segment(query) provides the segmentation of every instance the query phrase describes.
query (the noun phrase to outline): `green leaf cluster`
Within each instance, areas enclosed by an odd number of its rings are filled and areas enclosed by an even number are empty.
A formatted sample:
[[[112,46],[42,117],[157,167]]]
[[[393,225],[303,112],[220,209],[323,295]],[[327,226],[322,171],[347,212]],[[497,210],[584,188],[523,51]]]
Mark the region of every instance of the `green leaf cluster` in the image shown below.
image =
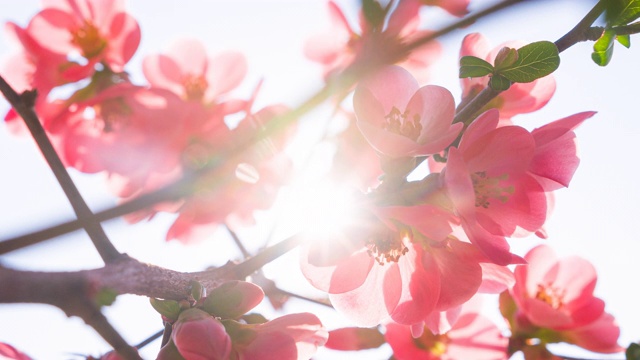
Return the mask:
[[[539,41],[524,46],[516,50],[511,48],[506,47],[500,50],[495,59],[493,65],[482,59],[471,56],[465,56],[460,59],[460,66],[459,77],[464,78],[490,76],[489,86],[493,89],[499,91],[503,91],[508,89],[512,83],[527,83],[546,76],[550,74],[558,68],[560,61],[559,53],[557,48],[554,43],[547,41]]]
[[[616,27],[620,26],[624,26],[637,19],[640,18],[640,0],[607,0],[605,12],[606,27],[599,39],[594,44],[592,56],[592,60],[599,66],[606,66],[610,61],[612,57],[614,44],[615,39],[622,45],[629,49],[630,45],[630,36],[626,34],[620,36],[616,32]]]

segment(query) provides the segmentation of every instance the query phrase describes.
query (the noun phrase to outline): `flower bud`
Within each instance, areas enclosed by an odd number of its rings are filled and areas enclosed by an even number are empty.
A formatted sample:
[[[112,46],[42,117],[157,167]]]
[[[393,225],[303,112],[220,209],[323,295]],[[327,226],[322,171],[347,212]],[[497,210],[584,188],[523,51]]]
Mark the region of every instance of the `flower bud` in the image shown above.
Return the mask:
[[[231,349],[231,341],[222,323],[204,311],[196,308],[192,308],[182,312],[174,325],[171,338],[181,356],[188,360],[223,360],[229,357]]]
[[[252,283],[241,281],[229,281],[216,288],[213,289],[204,301],[204,310],[213,315],[226,319],[236,319],[255,307],[264,299],[264,293],[260,287]]]

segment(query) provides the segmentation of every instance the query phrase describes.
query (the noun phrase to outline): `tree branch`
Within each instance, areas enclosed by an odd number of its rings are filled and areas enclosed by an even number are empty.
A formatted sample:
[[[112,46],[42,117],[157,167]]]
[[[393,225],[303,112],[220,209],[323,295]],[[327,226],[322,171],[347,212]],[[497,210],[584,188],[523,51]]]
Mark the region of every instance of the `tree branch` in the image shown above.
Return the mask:
[[[606,9],[606,2],[609,0],[600,0],[575,27],[555,42],[559,52],[562,52],[579,42],[590,40],[595,40],[591,31],[590,30],[591,26]]]
[[[117,260],[121,255],[109,240],[101,226],[93,217],[93,214],[79,192],[54,149],[41,123],[33,109],[36,96],[36,91],[26,91],[20,95],[0,76],[0,90],[5,97],[24,121],[60,185],[72,206],[79,221],[85,229],[102,259],[107,263]]]

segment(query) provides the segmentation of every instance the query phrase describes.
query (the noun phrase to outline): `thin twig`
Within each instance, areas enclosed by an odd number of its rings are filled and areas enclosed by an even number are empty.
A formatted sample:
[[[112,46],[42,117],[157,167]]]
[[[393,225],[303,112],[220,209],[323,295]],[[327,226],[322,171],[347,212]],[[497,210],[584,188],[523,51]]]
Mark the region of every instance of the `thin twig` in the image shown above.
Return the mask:
[[[146,339],[136,345],[135,344],[135,348],[140,349],[148,345],[157,339],[162,337],[164,333],[164,330],[161,330],[153,334]]]
[[[236,232],[231,229],[227,223],[223,223],[228,232],[232,238],[235,244],[241,252],[243,256],[245,259],[250,257],[251,255],[246,248],[238,236]]]
[[[122,256],[113,245],[99,223],[93,218],[93,214],[85,202],[56,152],[36,114],[33,109],[36,95],[35,91],[27,91],[20,95],[0,76],[0,90],[5,97],[24,121],[69,201],[79,221],[85,229],[92,241],[99,254],[106,263],[113,262]]]

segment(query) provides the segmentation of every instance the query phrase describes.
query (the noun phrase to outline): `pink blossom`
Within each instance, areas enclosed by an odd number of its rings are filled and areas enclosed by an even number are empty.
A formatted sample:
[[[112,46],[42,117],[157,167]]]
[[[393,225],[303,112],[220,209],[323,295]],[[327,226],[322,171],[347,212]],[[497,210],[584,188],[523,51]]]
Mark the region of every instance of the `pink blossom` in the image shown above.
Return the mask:
[[[230,358],[240,360],[297,360],[310,359],[319,347],[326,343],[328,334],[318,318],[314,315],[309,313],[301,313],[297,314],[288,314],[265,323],[254,325],[250,324],[226,323],[233,341],[233,350]]]
[[[525,258],[529,265],[517,267],[515,271],[516,283],[512,291],[512,295],[518,307],[534,325],[557,330],[571,329],[591,323],[600,317],[604,310],[604,302],[593,295],[597,277],[595,269],[588,261],[578,257],[571,257],[558,259],[552,249],[545,245],[541,245],[528,252]]]
[[[86,173],[93,173],[103,171],[122,177],[122,183],[118,192],[121,197],[129,196],[148,186],[148,182],[156,176],[163,175],[170,179],[174,177],[173,172],[179,164],[181,150],[186,142],[184,128],[188,122],[189,114],[178,97],[168,91],[160,89],[148,89],[125,83],[111,87],[85,102],[77,103],[66,109],[63,102],[51,104],[51,107],[59,107],[61,112],[51,111],[51,116],[46,116],[44,126],[55,137],[59,153],[66,164]],[[155,180],[162,183],[167,181]]]
[[[374,326],[386,319],[409,325],[425,322],[433,311],[444,311],[461,305],[477,292],[483,283],[482,263],[489,260],[473,245],[450,236],[457,219],[449,213],[432,205],[422,205],[410,207],[382,207],[362,210],[362,214],[345,232],[330,239],[316,239],[304,249],[301,260],[302,272],[315,287],[328,292],[335,308],[360,326]]]
[[[387,66],[359,83],[354,95],[354,107],[358,122],[358,126],[371,145],[379,152],[392,158],[427,155],[440,152],[453,142],[459,133],[463,125],[460,123],[452,125],[455,109],[453,97],[449,91],[439,86],[427,86],[420,88],[414,78],[405,70],[397,66]]]
[[[544,224],[546,213],[546,198],[542,186],[530,175],[526,172],[535,150],[535,143],[530,133],[523,128],[512,126],[498,128],[498,113],[494,110],[483,114],[466,130],[458,147],[449,150],[446,168],[443,173],[445,187],[456,211],[462,219],[462,224],[470,240],[479,247],[496,263],[503,265],[511,260],[509,246],[504,238],[515,233],[518,227],[531,231],[539,229]]]
[[[38,91],[35,108],[40,115],[45,112],[47,96],[52,89],[57,86],[77,81],[90,75],[93,70],[68,60],[65,55],[53,53],[40,45],[23,29],[14,23],[6,22],[5,29],[8,35],[21,45],[21,51],[9,57],[2,67],[2,75],[9,84],[19,93],[34,89]],[[26,132],[26,127],[15,110],[10,109],[5,118],[10,129],[16,133]]]
[[[247,65],[245,57],[241,54],[236,52],[226,52],[213,57],[207,57],[206,51],[203,45],[197,40],[183,40],[173,44],[166,54],[146,56],[143,63],[143,72],[152,86],[167,89],[188,100],[194,100],[209,103],[238,86],[247,72]]]
[[[242,222],[250,222],[254,211],[258,209],[265,209],[271,206],[275,200],[280,186],[288,181],[292,168],[292,162],[282,151],[291,133],[284,131],[277,135],[264,139],[234,158],[236,161],[226,163],[224,167],[219,167],[214,173],[204,176],[199,183],[197,193],[181,204],[178,217],[167,233],[167,240],[176,239],[186,243],[202,238],[203,233],[210,232],[217,224],[232,219]],[[199,141],[195,141],[187,148],[187,152],[197,153],[203,158],[198,161],[206,164],[209,159],[232,148],[239,142],[255,137],[267,123],[287,110],[282,106],[269,106],[253,114],[248,114],[233,131],[223,129],[213,130],[210,138],[204,137]]]
[[[178,351],[185,359],[194,360],[224,360],[228,359],[231,352],[231,341],[221,322],[204,311],[195,308],[191,308],[182,312],[173,327],[171,338]]]
[[[398,51],[398,47],[403,43],[427,33],[418,29],[420,4],[414,0],[401,0],[393,11],[389,14],[385,14],[387,21],[382,20],[379,24],[371,24],[365,15],[360,12],[360,23],[361,33],[356,32],[350,25],[341,9],[332,1],[328,2],[331,24],[330,31],[313,37],[305,44],[305,55],[310,59],[323,65],[326,79],[357,61],[365,63]],[[412,51],[408,57],[397,62],[422,80],[427,78],[430,65],[437,59],[441,51],[440,45],[433,41]]]
[[[624,351],[624,348],[618,345],[618,339],[620,335],[620,329],[616,321],[612,315],[605,312],[598,319],[587,325],[569,330],[560,331],[560,335],[563,340],[569,343],[574,344],[590,351],[602,353],[612,353]]]
[[[31,360],[31,358],[20,351],[16,349],[12,346],[8,344],[1,342],[0,343],[0,358],[10,360]]]
[[[529,83],[515,83],[507,90],[503,92],[485,107],[486,109],[493,108],[497,108],[500,112],[501,119],[509,119],[516,115],[535,111],[541,108],[548,103],[555,91],[556,85],[554,77],[550,75]],[[517,42],[504,43],[499,46],[492,49],[487,39],[482,35],[478,33],[474,33],[466,36],[463,41],[460,53],[460,57],[465,56],[474,56],[485,60],[493,64],[495,58],[500,49],[506,46],[516,49],[524,44]],[[472,78],[462,79],[461,82],[463,92],[462,96],[463,100],[474,96],[487,86],[488,79],[485,77],[480,78]]]
[[[448,332],[438,335],[426,329],[417,337],[412,336],[412,331],[410,327],[394,323],[387,324],[385,336],[394,353],[394,357],[400,360],[420,359],[439,360],[456,360],[461,359],[494,360],[507,359],[507,349],[508,339],[503,337],[497,326],[479,313],[479,309],[475,306],[463,305],[462,312]]]
[[[109,66],[115,71],[122,71],[124,66],[131,58],[135,52],[140,42],[140,29],[135,19],[125,12],[124,0],[111,1],[69,0],[44,0],[44,9],[33,17],[26,30],[40,46],[56,54],[68,55],[77,52],[92,64],[103,62]]]
[[[515,271],[516,282],[510,293],[517,306],[515,321],[511,325],[519,328],[515,330],[522,336],[538,333],[537,328],[552,330],[550,337],[551,341],[563,341],[577,345],[591,351],[606,353],[620,352],[622,348],[617,344],[620,330],[613,317],[604,311],[604,301],[594,296],[593,292],[597,281],[597,274],[592,264],[582,258],[574,256],[559,259],[551,248],[545,245],[539,245],[528,252],[525,256],[528,265],[519,265]]]
[[[37,42],[26,30],[11,22],[6,22],[5,29],[10,38],[20,45],[22,49],[19,53],[11,57],[3,66],[3,75],[16,91],[20,92],[31,89],[37,89],[41,98],[46,98],[46,96],[54,87],[68,83],[77,81],[90,75],[92,69],[87,69],[73,62],[69,61],[65,55],[50,51]]]
[[[447,193],[457,214],[461,217],[463,227],[472,243],[476,244],[497,264],[503,265],[512,260],[508,245],[504,237],[540,231],[547,217],[547,192],[568,184],[579,162],[572,129],[594,113],[581,113],[551,123],[531,133],[523,128],[516,126],[499,126],[497,110],[489,110],[475,120],[465,132],[458,148],[450,148],[445,171],[441,173]]]

